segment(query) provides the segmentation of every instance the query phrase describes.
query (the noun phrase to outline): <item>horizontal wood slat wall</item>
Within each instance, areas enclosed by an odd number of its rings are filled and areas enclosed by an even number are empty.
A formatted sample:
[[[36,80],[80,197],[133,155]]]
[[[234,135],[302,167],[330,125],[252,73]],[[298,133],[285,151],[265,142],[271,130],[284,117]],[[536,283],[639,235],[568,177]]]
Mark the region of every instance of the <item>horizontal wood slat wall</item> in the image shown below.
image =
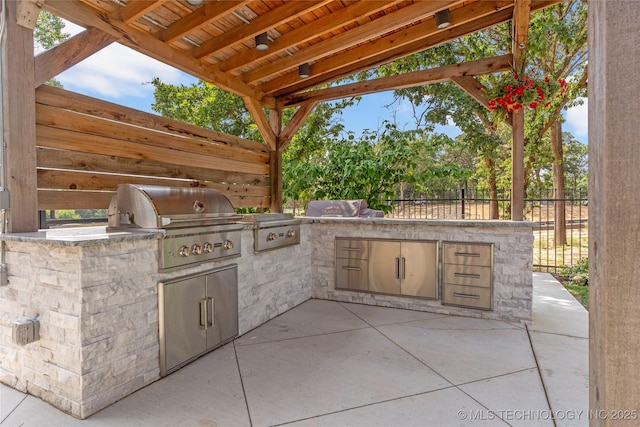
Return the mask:
[[[74,209],[106,209],[118,184],[127,183],[214,188],[224,193],[236,207],[270,207],[269,151],[264,144],[209,130],[48,86],[40,86],[36,91],[38,210]]]

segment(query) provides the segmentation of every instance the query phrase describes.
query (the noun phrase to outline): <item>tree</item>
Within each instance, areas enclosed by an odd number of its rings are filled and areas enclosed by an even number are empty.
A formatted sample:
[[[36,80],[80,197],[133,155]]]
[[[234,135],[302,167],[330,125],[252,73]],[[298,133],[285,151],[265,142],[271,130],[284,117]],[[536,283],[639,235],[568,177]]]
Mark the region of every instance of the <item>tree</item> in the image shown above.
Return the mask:
[[[34,31],[34,49],[36,54],[49,49],[63,41],[69,38],[69,34],[63,32],[64,27],[64,23],[61,18],[48,12],[43,10],[39,14]],[[50,79],[47,83],[49,85],[58,87],[62,87],[61,83],[54,79]]]

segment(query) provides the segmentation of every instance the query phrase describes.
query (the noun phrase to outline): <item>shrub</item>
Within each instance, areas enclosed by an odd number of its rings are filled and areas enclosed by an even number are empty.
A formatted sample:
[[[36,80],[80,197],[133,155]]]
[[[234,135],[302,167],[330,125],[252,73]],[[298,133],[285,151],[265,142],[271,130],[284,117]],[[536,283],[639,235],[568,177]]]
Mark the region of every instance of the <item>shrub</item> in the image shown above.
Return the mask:
[[[575,285],[584,286],[588,286],[589,273],[588,266],[588,258],[581,258],[575,265],[563,267],[559,272],[559,274],[566,278],[568,282]]]

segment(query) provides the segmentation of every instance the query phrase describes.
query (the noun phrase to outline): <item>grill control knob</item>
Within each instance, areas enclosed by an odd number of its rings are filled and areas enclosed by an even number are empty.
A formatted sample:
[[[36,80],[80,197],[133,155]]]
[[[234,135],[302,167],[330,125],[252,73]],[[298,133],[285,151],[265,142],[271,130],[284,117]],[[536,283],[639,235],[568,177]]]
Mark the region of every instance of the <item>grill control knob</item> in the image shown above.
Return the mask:
[[[273,233],[269,233],[267,237],[267,241],[274,241],[278,239],[278,235],[277,234],[272,232]]]
[[[192,254],[195,255],[201,255],[203,251],[203,250],[202,246],[198,244],[194,244],[191,249]]]
[[[180,247],[178,252],[180,256],[184,257],[188,257],[189,256],[191,251],[189,247],[184,245]]]
[[[223,247],[226,249],[232,249],[234,246],[233,242],[229,240],[225,240]]]
[[[203,245],[203,249],[205,253],[209,253],[213,252],[213,245],[210,243],[208,242]]]
[[[287,237],[291,238],[296,236],[294,235],[296,234],[294,229],[289,229],[287,232]]]

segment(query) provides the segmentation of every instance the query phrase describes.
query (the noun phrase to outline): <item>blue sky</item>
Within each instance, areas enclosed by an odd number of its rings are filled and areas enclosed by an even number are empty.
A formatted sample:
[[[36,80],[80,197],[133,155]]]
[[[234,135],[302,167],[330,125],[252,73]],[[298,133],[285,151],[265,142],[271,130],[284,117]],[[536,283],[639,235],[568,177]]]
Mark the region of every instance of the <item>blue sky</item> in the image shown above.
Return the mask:
[[[196,79],[176,69],[140,54],[119,44],[115,43],[56,77],[63,85],[65,89],[151,113],[153,99],[153,86],[148,83],[155,77],[166,83],[175,84],[189,84],[196,81]],[[395,121],[401,128],[413,122],[411,105],[406,101],[387,106],[393,102],[392,92],[384,92],[364,96],[358,105],[343,111],[342,120],[346,129],[359,134],[365,129],[377,130],[384,120]],[[572,133],[574,137],[583,143],[587,143],[587,103],[584,105],[567,111],[563,131]],[[454,136],[461,132],[453,126],[438,127],[435,131]],[[68,22],[64,31],[73,35],[84,29]]]

